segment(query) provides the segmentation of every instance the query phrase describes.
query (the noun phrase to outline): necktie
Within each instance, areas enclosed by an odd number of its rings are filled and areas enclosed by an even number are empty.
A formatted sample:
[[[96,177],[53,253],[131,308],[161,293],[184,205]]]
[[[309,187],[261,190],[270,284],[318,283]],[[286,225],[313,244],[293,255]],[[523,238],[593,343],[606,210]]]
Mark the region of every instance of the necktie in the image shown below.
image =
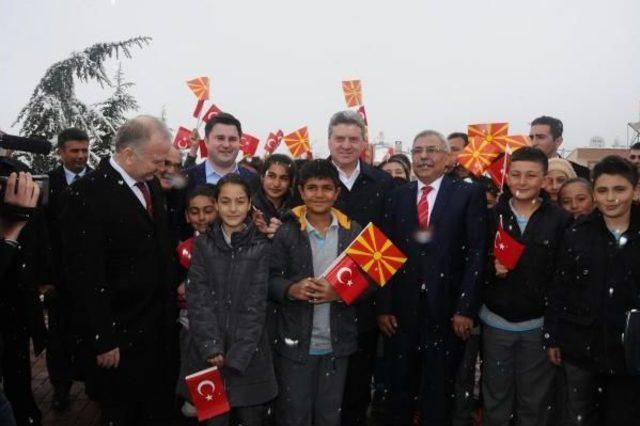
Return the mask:
[[[427,199],[428,194],[434,189],[430,186],[426,186],[422,188],[422,193],[418,203],[418,221],[420,228],[424,228],[428,227],[429,217],[429,207]]]
[[[76,183],[75,182],[80,179],[80,176],[81,175],[78,174],[74,175],[74,176],[72,180],[72,183]]]
[[[145,182],[138,182],[134,185],[142,192],[145,202],[146,206],[146,209],[150,217],[153,217],[153,208],[150,191],[149,191],[148,187]]]

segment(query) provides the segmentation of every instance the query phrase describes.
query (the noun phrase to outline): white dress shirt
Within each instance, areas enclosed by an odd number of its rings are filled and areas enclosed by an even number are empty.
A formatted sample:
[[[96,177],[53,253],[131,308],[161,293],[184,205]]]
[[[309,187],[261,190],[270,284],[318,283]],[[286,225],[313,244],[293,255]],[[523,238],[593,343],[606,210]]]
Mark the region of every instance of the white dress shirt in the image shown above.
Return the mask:
[[[63,168],[67,185],[71,185],[73,182],[76,176],[81,177],[82,177],[86,174],[87,170],[86,166],[80,173],[75,173],[69,170],[65,167],[63,165]]]
[[[339,174],[339,178],[343,185],[350,191],[355,183],[360,173],[360,161],[358,160],[356,167],[352,173],[351,176],[347,176],[347,174],[343,172],[341,168],[339,167],[333,161],[333,165],[337,168]]]
[[[434,181],[430,184],[426,185],[421,181],[417,179],[417,191],[416,204],[419,204],[420,199],[422,195],[422,188],[429,186],[433,189],[427,194],[428,212],[428,223],[432,222],[431,221],[431,216],[434,209],[435,202],[443,179],[443,175]]]
[[[109,160],[110,164],[122,177],[124,181],[120,184],[126,184],[131,190],[138,199],[146,211],[147,208],[143,193],[139,188],[135,186],[137,181],[128,174],[114,159],[112,156]]]

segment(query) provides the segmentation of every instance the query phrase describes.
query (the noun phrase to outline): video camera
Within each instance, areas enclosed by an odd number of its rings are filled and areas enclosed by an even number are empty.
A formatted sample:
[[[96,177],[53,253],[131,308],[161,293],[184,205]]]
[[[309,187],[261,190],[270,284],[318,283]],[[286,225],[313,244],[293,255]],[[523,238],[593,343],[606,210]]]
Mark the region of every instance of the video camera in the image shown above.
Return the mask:
[[[3,202],[7,178],[11,173],[30,172],[30,168],[25,164],[15,159],[8,157],[6,150],[12,150],[47,155],[51,151],[52,147],[51,143],[44,139],[28,138],[10,135],[0,132],[0,206]],[[40,192],[39,205],[46,205],[48,202],[49,186],[49,177],[46,175],[34,175],[33,179],[40,187]]]

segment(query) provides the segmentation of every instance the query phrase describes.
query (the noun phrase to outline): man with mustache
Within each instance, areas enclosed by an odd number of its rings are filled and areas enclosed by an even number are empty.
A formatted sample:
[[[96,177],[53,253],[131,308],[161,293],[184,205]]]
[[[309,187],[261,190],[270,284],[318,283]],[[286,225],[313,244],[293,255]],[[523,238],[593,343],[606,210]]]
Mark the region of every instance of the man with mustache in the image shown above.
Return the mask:
[[[390,412],[386,424],[395,425],[411,424],[413,414],[420,409],[425,425],[450,425],[456,373],[464,350],[464,343],[469,337],[477,313],[480,285],[486,253],[486,199],[482,188],[445,174],[449,162],[450,148],[444,137],[436,131],[426,130],[415,136],[411,152],[414,172],[418,180],[392,190],[384,204],[383,231],[408,257],[407,263],[377,294],[377,311],[379,328],[386,337],[385,354],[392,372],[389,386]]]

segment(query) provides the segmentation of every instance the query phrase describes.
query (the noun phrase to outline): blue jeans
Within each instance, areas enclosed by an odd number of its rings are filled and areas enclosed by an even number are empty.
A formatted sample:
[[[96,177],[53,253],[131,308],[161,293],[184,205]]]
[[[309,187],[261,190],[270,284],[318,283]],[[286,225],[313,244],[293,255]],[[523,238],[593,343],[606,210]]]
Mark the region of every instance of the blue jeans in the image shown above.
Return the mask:
[[[0,388],[0,425],[7,426],[15,426],[16,424],[11,405],[7,399],[3,391]]]

